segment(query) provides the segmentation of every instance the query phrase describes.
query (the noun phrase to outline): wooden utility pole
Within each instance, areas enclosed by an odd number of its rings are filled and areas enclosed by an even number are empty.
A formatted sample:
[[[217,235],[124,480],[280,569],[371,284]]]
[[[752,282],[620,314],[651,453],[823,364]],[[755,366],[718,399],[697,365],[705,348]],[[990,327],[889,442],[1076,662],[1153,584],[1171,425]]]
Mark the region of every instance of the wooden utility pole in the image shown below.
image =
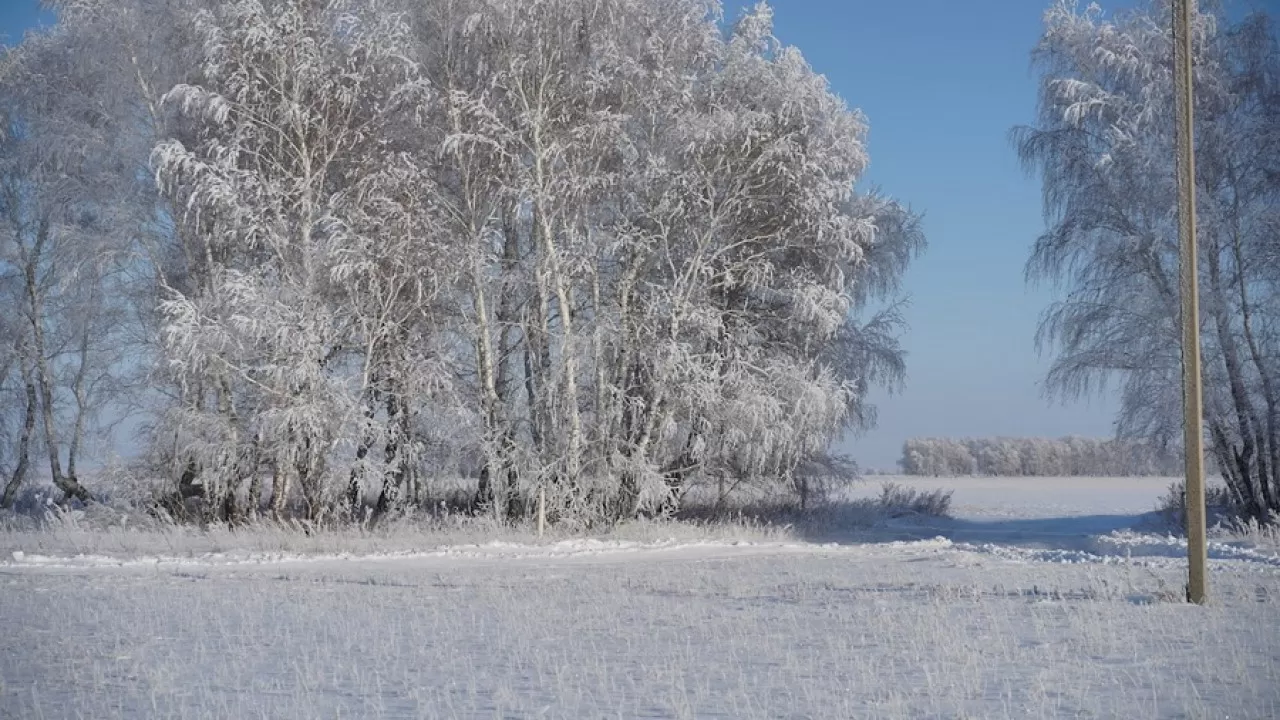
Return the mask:
[[[1186,492],[1185,501],[1189,560],[1187,600],[1203,605],[1207,599],[1207,558],[1203,432],[1203,408],[1199,321],[1193,118],[1193,50],[1192,35],[1195,0],[1173,0],[1174,72],[1176,106],[1176,159],[1182,334],[1182,355]]]

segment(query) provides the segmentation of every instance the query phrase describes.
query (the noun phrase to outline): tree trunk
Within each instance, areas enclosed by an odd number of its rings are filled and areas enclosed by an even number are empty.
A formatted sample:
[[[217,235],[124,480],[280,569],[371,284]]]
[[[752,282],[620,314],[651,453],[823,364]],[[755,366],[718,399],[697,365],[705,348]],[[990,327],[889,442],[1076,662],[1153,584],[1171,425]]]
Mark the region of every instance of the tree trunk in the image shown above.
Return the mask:
[[[347,496],[348,510],[353,520],[359,520],[363,499],[365,472],[363,462],[367,457],[373,443],[367,426],[356,448],[356,456],[350,474]],[[371,423],[375,413],[374,405],[377,391],[370,387],[365,389],[365,407],[363,415],[366,424]]]
[[[599,258],[595,259],[591,276],[592,306],[594,327],[592,335],[595,393],[595,423],[597,430],[596,436],[599,444],[598,455],[607,458],[612,454],[612,449],[616,439],[615,427],[606,377],[607,364],[605,356],[604,327],[605,311],[602,300],[600,279]]]
[[[1239,228],[1232,227],[1232,249],[1236,272],[1236,281],[1239,289],[1242,329],[1252,362],[1261,381],[1266,408],[1265,432],[1260,426],[1258,436],[1260,458],[1259,467],[1259,479],[1262,501],[1268,509],[1280,511],[1280,403],[1272,375],[1261,350],[1253,329],[1253,309],[1248,292],[1248,285],[1244,270],[1245,260]],[[1237,197],[1232,216],[1238,224],[1240,213]]]
[[[287,499],[291,483],[291,470],[286,463],[276,460],[273,464],[272,496],[270,505],[273,519],[278,522],[283,520],[286,508]]]
[[[261,475],[262,471],[261,462],[260,434],[255,434],[251,446],[249,468],[251,473],[246,504],[248,515],[251,519],[257,518],[261,510],[263,484]]]
[[[240,455],[241,450],[239,440],[239,423],[230,388],[225,376],[219,378],[216,388],[218,411],[229,430],[230,435],[226,442],[231,450],[231,467],[221,469],[218,475],[222,482],[220,487],[208,488],[213,498],[220,498],[220,519],[226,522],[234,522],[238,520],[239,510],[237,495],[241,481],[242,465]]]
[[[302,446],[295,464],[301,490],[306,508],[306,518],[310,521],[317,521],[324,515],[326,508],[324,504],[322,480],[322,470],[317,455],[316,442],[309,432],[302,432]]]
[[[25,276],[32,332],[31,354],[34,361],[46,445],[52,481],[57,488],[63,492],[63,503],[73,498],[88,503],[92,498],[76,477],[63,475],[59,452],[60,445],[57,437],[54,415],[53,380],[46,353],[43,306],[38,285],[36,266],[48,233],[48,221],[43,221],[38,231],[35,245],[32,252],[27,258]]]
[[[502,465],[499,437],[501,433],[500,400],[497,390],[492,328],[489,313],[484,279],[480,266],[480,259],[475,258],[472,270],[473,300],[476,312],[475,351],[480,378],[485,427],[483,441],[485,457],[485,467],[481,473],[480,482],[474,504],[478,507],[490,506],[496,517],[501,518],[501,501],[506,489],[498,486],[502,483],[501,473],[495,472],[496,468]],[[480,234],[472,227],[472,239],[478,243]]]
[[[563,410],[568,426],[568,440],[564,458],[565,482],[573,489],[577,484],[581,468],[582,450],[582,430],[577,382],[578,362],[575,341],[572,294],[569,280],[562,271],[549,200],[551,191],[547,175],[546,160],[548,149],[543,142],[541,117],[533,125],[534,199],[535,233],[551,287],[556,299],[561,331],[560,360],[563,365]]]
[[[374,512],[375,516],[381,516],[398,505],[409,473],[409,459],[404,456],[403,447],[408,441],[408,415],[398,394],[398,388],[392,386],[386,394],[386,408],[390,433],[384,448],[384,459],[389,470],[383,481]]]
[[[1251,513],[1257,513],[1264,504],[1260,494],[1254,462],[1256,451],[1256,430],[1259,424],[1245,385],[1243,369],[1236,340],[1226,313],[1228,306],[1222,284],[1220,259],[1215,247],[1207,256],[1209,271],[1209,289],[1212,300],[1212,315],[1221,348],[1236,419],[1240,445],[1239,453],[1233,453],[1240,472],[1241,492],[1247,497]]]
[[[0,508],[11,508],[21,487],[25,481],[28,470],[30,443],[35,430],[38,402],[36,385],[28,368],[24,367],[23,370],[26,400],[23,423],[18,445],[15,467],[0,499]]]
[[[89,366],[89,344],[90,324],[86,322],[80,333],[78,352],[80,360],[73,383],[72,391],[76,406],[75,417],[71,437],[69,441],[67,474],[71,477],[77,477],[77,460],[84,433],[84,425],[88,402],[86,395],[86,382]]]

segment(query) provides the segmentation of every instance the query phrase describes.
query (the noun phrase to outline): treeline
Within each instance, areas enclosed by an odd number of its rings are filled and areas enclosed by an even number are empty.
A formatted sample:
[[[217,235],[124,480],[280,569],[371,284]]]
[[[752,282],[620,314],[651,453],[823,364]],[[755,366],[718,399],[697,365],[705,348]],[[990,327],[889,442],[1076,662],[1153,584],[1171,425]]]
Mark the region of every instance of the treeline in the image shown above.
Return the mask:
[[[1082,476],[1105,477],[1132,476],[1173,476],[1182,472],[1182,457],[1178,452],[1139,441],[1078,437],[1057,438],[911,438],[904,443],[901,470],[908,475],[939,476],[978,475],[1003,476]]]
[[[92,502],[95,488],[81,474],[87,437],[122,403],[145,408],[148,473],[163,480],[171,508],[193,506],[200,517],[233,520],[262,511],[317,519],[351,517],[425,500],[434,479],[468,472],[479,484],[472,508],[508,520],[529,512],[530,498],[545,490],[551,521],[597,522],[675,507],[691,483],[711,482],[724,494],[763,485],[807,491],[810,479],[846,469],[826,452],[832,438],[875,417],[866,392],[903,377],[895,297],[902,272],[923,243],[915,217],[889,198],[853,191],[867,164],[865,119],[837,97],[797,51],[774,40],[770,10],[762,3],[725,29],[718,3],[694,0],[63,0],[51,3],[59,22],[5,52],[0,68],[0,289],[11,312],[0,318],[0,454],[9,505],[43,452],[53,481],[66,497]]]

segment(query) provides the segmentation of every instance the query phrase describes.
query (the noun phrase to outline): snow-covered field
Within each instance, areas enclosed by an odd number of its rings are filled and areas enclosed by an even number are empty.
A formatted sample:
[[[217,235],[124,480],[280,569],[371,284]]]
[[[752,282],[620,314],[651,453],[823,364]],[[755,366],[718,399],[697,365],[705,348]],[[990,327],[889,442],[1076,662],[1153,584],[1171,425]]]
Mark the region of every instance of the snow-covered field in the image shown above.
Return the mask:
[[[225,534],[203,550],[192,537],[119,530],[3,534],[0,544],[0,717],[365,718],[684,718],[1280,718],[1280,557],[1265,539],[1216,538],[1211,547],[1211,604],[1203,608],[1182,603],[1183,545],[1155,531],[1150,512],[1167,479],[896,479],[917,488],[955,488],[952,520],[900,518],[870,527],[827,527],[820,531],[722,533],[700,540],[686,528],[651,526],[626,537],[509,542],[442,540],[309,539],[310,545]],[[879,492],[874,480],[852,494]]]

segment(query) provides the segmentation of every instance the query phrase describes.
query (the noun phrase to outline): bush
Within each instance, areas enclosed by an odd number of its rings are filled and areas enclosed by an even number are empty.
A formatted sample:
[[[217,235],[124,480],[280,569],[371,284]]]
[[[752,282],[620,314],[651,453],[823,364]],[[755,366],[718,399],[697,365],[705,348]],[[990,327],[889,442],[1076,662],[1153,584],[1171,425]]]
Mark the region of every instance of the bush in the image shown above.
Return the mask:
[[[1245,519],[1246,512],[1233,499],[1228,488],[1221,486],[1206,485],[1205,491],[1206,509],[1206,525],[1211,526],[1221,523],[1231,523]],[[1158,501],[1157,510],[1165,522],[1173,529],[1185,532],[1186,524],[1186,490],[1185,479],[1170,484],[1167,493]]]
[[[949,517],[950,507],[954,491],[935,490],[927,492],[891,483],[883,483],[879,502],[880,510],[885,516],[896,518],[911,515],[917,515],[935,517]]]

